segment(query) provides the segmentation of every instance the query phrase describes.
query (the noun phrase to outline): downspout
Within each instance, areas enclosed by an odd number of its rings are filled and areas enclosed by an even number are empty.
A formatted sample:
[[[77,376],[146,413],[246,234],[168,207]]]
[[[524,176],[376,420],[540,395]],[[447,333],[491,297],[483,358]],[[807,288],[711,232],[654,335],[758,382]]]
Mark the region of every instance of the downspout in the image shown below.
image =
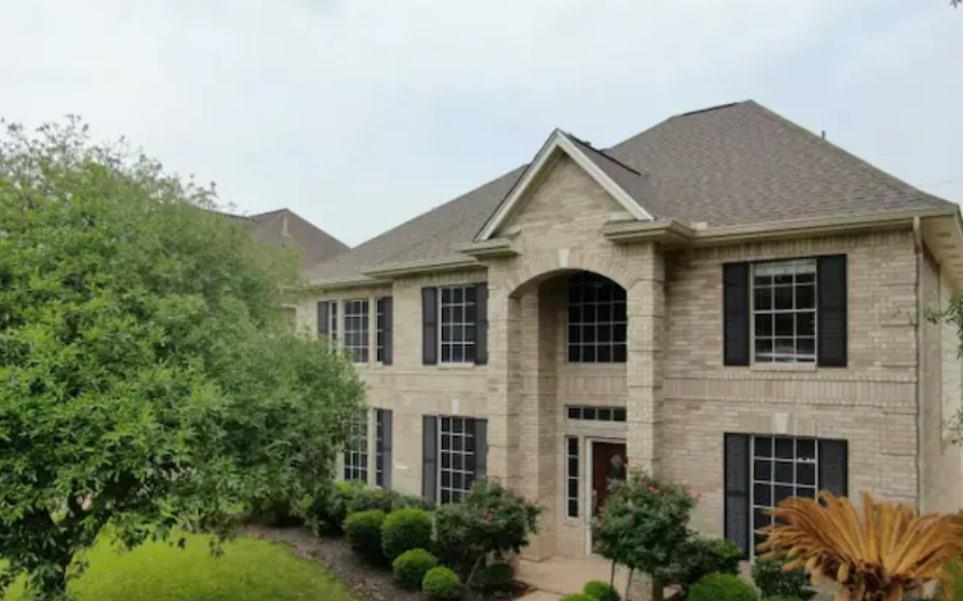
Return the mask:
[[[925,353],[923,347],[924,310],[923,305],[923,286],[924,250],[920,216],[913,216],[914,249],[916,260],[916,293],[917,313],[915,319],[916,352],[917,358],[917,380],[915,393],[917,430],[916,483],[917,495],[916,505],[917,511],[921,511],[924,506],[924,488],[922,480],[924,472],[923,459],[924,450],[923,445],[924,426],[922,409],[925,368]]]

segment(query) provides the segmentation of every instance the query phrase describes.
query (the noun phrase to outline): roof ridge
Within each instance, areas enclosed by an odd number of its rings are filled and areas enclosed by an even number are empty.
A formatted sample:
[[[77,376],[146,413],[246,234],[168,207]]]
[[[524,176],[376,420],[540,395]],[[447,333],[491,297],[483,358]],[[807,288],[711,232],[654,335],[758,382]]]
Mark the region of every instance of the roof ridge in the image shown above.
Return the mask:
[[[639,176],[647,175],[637,169],[610,155],[604,150],[595,147],[590,143],[577,137],[577,136],[567,132],[562,132],[587,148],[593,151],[601,156]]]
[[[752,102],[752,100],[744,100],[742,101],[735,101],[694,110],[674,115],[669,118],[689,116],[713,111],[728,108],[742,104]]]

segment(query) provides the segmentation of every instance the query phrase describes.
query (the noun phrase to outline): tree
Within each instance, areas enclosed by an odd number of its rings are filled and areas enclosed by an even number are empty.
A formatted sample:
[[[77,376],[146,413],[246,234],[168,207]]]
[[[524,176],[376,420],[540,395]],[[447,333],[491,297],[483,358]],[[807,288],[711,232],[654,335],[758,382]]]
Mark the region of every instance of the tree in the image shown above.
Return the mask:
[[[963,519],[958,515],[930,515],[919,517],[910,506],[875,501],[867,492],[862,495],[862,517],[848,498],[837,498],[824,490],[819,499],[787,498],[772,513],[776,522],[763,530],[768,537],[758,550],[768,552],[765,558],[788,558],[785,571],[804,566],[817,586],[823,577],[836,581],[840,588],[836,597],[838,601],[902,600],[913,598],[924,598],[927,584],[935,581],[949,586],[946,564],[963,555]]]
[[[685,489],[674,484],[661,482],[640,471],[632,473],[626,481],[616,484],[610,493],[600,515],[593,521],[592,534],[597,553],[613,561],[613,575],[615,564],[621,564],[649,575],[652,580],[652,600],[662,600],[664,587],[671,583],[666,580],[667,572],[680,563],[679,557],[690,541],[691,533],[687,526],[695,500]],[[627,597],[632,575],[626,589]]]
[[[319,342],[296,336],[281,315],[282,293],[297,275],[292,260],[254,242],[243,225],[212,210],[213,191],[165,174],[157,162],[131,153],[123,145],[93,145],[84,126],[73,119],[31,133],[12,125],[0,137],[0,559],[5,560],[0,589],[24,572],[33,595],[42,600],[64,598],[68,578],[84,568],[74,557],[93,544],[106,527],[128,548],[150,539],[168,538],[176,528],[202,528],[227,537],[238,507],[281,494],[302,505],[333,477],[333,460],[344,439],[348,418],[356,413],[364,390],[351,365]]]

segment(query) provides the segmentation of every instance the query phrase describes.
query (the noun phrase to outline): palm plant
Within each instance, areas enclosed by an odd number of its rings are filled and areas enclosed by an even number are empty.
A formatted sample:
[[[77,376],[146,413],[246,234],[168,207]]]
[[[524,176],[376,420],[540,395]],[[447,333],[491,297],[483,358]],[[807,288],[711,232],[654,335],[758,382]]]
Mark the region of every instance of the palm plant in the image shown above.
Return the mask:
[[[946,587],[949,576],[944,566],[951,560],[963,554],[963,518],[956,515],[917,515],[909,506],[876,501],[867,493],[862,494],[862,516],[847,498],[838,498],[825,491],[820,494],[820,500],[797,498],[786,499],[772,513],[776,524],[763,529],[768,539],[757,548],[768,558],[788,558],[785,570],[806,567],[815,585],[827,577],[840,585],[835,601],[898,601],[923,597],[930,588],[940,584]]]

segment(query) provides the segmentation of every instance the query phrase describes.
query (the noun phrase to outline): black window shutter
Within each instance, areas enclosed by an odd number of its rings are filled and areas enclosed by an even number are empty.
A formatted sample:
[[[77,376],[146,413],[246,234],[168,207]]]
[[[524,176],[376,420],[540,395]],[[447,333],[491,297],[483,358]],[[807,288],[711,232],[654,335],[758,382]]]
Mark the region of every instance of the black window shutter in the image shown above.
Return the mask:
[[[423,497],[434,503],[437,499],[437,435],[438,421],[436,416],[423,416],[423,464],[422,491]]]
[[[383,352],[382,363],[386,365],[392,364],[393,358],[393,301],[392,297],[385,297],[382,299],[383,305],[384,322],[383,341]]]
[[[724,272],[723,281],[724,285],[723,298],[724,306],[723,310],[724,320],[724,365],[748,365],[750,356],[749,349],[749,321],[750,317],[749,274],[749,263],[730,263],[724,265]]]
[[[820,490],[827,490],[837,496],[848,496],[848,443],[843,440],[819,440],[818,459],[818,476]]]
[[[817,273],[818,303],[817,307],[818,339],[817,359],[820,366],[843,367],[847,365],[848,328],[847,321],[847,272],[845,255],[819,257],[817,261]]]
[[[380,410],[378,416],[381,421],[382,445],[382,487],[387,490],[390,490],[392,485],[392,469],[393,465],[392,452],[392,425],[393,419],[391,410]]]
[[[475,364],[486,364],[488,359],[488,350],[487,346],[488,338],[488,290],[486,282],[475,285],[476,291],[476,319]]]
[[[725,537],[739,546],[743,553],[744,558],[748,558],[750,553],[750,509],[749,505],[750,469],[750,436],[742,434],[725,434],[724,441],[725,450],[724,461],[724,523]]]
[[[488,449],[487,440],[487,420],[479,419],[473,419],[475,440],[475,456],[476,466],[475,473],[476,481],[486,480],[487,476],[487,453]]]
[[[438,334],[438,322],[437,288],[433,287],[422,288],[423,350],[423,364],[428,365],[437,364]]]
[[[329,321],[328,301],[321,301],[317,303],[317,331],[319,335],[327,336],[330,320]]]

